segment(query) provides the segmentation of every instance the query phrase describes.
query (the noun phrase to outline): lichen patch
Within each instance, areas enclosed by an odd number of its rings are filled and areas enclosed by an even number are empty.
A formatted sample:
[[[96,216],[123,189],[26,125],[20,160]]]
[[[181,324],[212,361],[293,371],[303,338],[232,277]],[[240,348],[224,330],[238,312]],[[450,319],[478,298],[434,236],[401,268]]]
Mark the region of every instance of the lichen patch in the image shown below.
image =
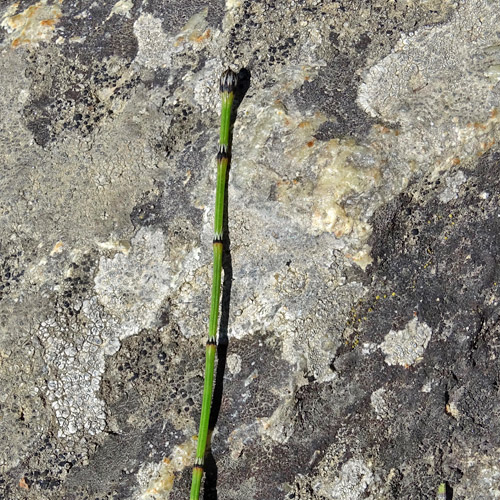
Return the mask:
[[[7,10],[0,24],[9,34],[8,40],[13,48],[23,45],[30,44],[35,44],[42,41],[50,41],[54,33],[55,27],[62,15],[61,8],[62,0],[47,4],[47,0],[42,0],[28,7],[22,12],[15,14],[19,3],[12,4]]]
[[[99,266],[99,271],[95,279],[95,288],[101,303],[108,312],[113,316],[121,318],[121,338],[136,334],[143,328],[147,328],[151,326],[164,299],[170,290],[171,270],[166,260],[163,234],[161,230],[153,231],[143,227],[132,240],[129,254],[118,253],[112,258],[102,257]]]
[[[379,347],[385,355],[385,362],[389,365],[399,365],[407,367],[414,364],[421,359],[424,352],[431,338],[432,332],[431,328],[425,323],[418,320],[418,318],[414,318],[409,321],[404,329],[397,331],[392,330],[385,336],[385,340]]]

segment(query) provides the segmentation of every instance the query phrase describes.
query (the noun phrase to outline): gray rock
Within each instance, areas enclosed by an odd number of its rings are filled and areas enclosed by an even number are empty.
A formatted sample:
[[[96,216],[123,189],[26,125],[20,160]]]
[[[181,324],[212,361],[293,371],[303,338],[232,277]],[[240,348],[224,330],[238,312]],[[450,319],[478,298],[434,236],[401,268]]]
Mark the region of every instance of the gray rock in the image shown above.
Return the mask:
[[[0,497],[8,499],[187,499],[201,402],[211,274],[212,223],[219,108],[218,77],[223,69],[241,70],[228,188],[224,277],[211,448],[206,464],[205,498],[277,500],[434,498],[442,482],[449,498],[499,498],[499,304],[500,166],[498,104],[500,96],[500,12],[494,1],[482,0],[415,2],[240,1],[84,2],[20,2],[0,7],[0,367]]]

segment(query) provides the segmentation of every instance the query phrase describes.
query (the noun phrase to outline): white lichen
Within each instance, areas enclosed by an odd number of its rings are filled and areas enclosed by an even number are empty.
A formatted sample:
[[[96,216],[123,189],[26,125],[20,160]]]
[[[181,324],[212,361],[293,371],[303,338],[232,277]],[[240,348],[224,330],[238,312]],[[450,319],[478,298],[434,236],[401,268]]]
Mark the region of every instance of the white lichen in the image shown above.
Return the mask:
[[[105,404],[98,396],[101,379],[105,369],[105,355],[116,352],[117,335],[119,331],[115,322],[104,313],[95,298],[83,302],[81,315],[85,320],[86,327],[82,328],[81,323],[60,318],[56,315],[41,323],[37,335],[44,349],[43,354],[49,378],[45,391],[59,425],[58,438],[79,438],[85,435],[91,436],[103,431],[105,427]]]
[[[118,253],[112,258],[101,258],[95,281],[96,296],[83,300],[77,320],[63,315],[54,314],[41,324],[37,334],[44,348],[43,354],[48,371],[48,383],[45,391],[52,407],[59,426],[58,436],[62,438],[79,438],[85,435],[94,435],[104,430],[106,424],[105,405],[99,396],[100,383],[105,369],[105,356],[113,355],[119,350],[122,340],[153,324],[165,297],[171,291],[172,273],[166,261],[163,232],[143,228],[132,240],[130,250],[126,253]]]
[[[170,267],[167,261],[163,233],[159,230],[153,231],[147,228],[141,228],[131,242],[131,250],[126,254],[118,253],[112,258],[101,257],[99,264],[99,271],[95,278],[95,290],[101,303],[108,314],[120,320],[120,338],[137,334],[140,330],[151,326],[162,303],[171,289],[171,283],[172,277]]]
[[[358,103],[370,116],[396,126],[399,135],[393,142],[393,155],[387,168],[399,170],[401,178],[407,180],[411,174],[412,165],[418,164],[420,169],[433,169],[433,174],[455,165],[457,161],[472,160],[489,148],[497,133],[498,121],[496,110],[500,96],[500,90],[497,85],[492,85],[500,59],[500,47],[498,43],[498,27],[500,20],[500,12],[496,3],[483,0],[463,1],[448,23],[422,28],[410,34],[403,34],[391,53],[367,71],[358,92]]]
[[[425,323],[419,321],[416,317],[409,321],[404,329],[397,331],[392,330],[385,336],[385,340],[379,347],[385,355],[385,362],[389,365],[393,365],[410,366],[420,360],[431,338],[432,332],[431,328]]]
[[[368,487],[372,482],[374,478],[372,471],[362,460],[353,458],[343,465],[338,476],[327,481],[322,479],[315,484],[317,494],[327,498],[339,500],[352,500],[372,498],[371,496],[366,496],[366,491]]]
[[[377,416],[377,420],[378,419],[390,418],[391,414],[387,401],[387,397],[385,388],[380,388],[372,393],[370,400],[373,409]]]
[[[467,178],[462,171],[458,171],[453,175],[451,175],[445,179],[446,186],[442,193],[440,193],[439,198],[441,202],[446,203],[458,197],[458,193],[461,185],[466,182]]]

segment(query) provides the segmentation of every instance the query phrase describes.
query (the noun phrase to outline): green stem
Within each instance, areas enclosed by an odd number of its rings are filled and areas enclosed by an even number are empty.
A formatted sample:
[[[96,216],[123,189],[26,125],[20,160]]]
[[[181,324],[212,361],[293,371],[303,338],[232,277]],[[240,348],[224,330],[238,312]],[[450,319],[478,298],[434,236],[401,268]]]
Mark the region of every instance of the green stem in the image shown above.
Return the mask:
[[[440,483],[440,484],[438,487],[437,493],[436,500],[446,500],[446,483],[442,482],[444,483]]]
[[[219,146],[217,157],[217,174],[215,204],[213,252],[213,276],[208,338],[206,346],[205,375],[199,431],[195,462],[193,470],[190,500],[199,500],[204,461],[208,436],[211,405],[213,386],[217,331],[219,312],[222,265],[223,243],[223,218],[226,177],[229,158],[229,143],[231,112],[237,79],[237,75],[229,69],[222,74],[220,81],[220,87],[222,103]]]

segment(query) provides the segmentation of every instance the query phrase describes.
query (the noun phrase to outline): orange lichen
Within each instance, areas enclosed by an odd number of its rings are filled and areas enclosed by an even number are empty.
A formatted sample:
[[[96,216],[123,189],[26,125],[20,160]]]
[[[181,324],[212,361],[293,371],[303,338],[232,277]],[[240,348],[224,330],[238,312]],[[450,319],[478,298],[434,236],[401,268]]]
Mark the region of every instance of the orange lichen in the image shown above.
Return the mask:
[[[47,20],[42,20],[40,23],[41,26],[47,26],[51,27],[55,26],[55,25],[57,21],[56,19],[45,19]]]
[[[29,485],[27,483],[25,478],[24,477],[20,479],[19,483],[19,487],[26,490],[29,490]]]
[[[398,136],[400,133],[399,129],[393,129],[380,124],[376,124],[372,127],[381,134],[392,134],[396,136]]]
[[[175,39],[173,44],[176,48],[187,42],[196,43],[200,43],[210,38],[211,30],[206,27],[206,19],[208,12],[208,8],[205,7],[203,10],[193,15],[184,26],[177,37]]]
[[[492,146],[493,147],[496,141],[494,140],[490,140],[492,141],[483,142],[481,145],[485,151],[489,150]]]
[[[58,241],[54,246],[50,254],[52,256],[61,252],[64,245],[62,241]]]
[[[185,42],[185,37],[183,36],[178,36],[174,43],[174,47],[178,47]]]
[[[197,43],[200,43],[204,41],[209,39],[211,34],[211,30],[209,29],[208,28],[205,32],[200,35],[194,34],[190,37],[191,40]]]
[[[475,129],[484,130],[487,128],[487,127],[488,126],[483,123],[475,122],[474,121],[473,126]]]
[[[47,40],[51,38],[56,25],[62,14],[59,4],[62,3],[47,5],[47,0],[41,0],[41,1],[29,7],[22,12],[11,16],[5,16],[0,25],[5,28],[10,35],[11,40],[11,46],[15,48],[21,45],[26,44],[36,43],[43,40]],[[11,12],[15,12],[19,4],[13,4],[9,10]]]

